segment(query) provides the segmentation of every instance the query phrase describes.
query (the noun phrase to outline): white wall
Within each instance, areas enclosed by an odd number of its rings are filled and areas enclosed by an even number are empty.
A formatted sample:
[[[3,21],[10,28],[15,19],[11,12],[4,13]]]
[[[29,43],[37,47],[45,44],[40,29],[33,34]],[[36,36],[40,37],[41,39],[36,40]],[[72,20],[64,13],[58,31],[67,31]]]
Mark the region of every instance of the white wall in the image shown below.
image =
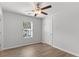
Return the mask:
[[[22,15],[8,11],[3,11],[4,21],[4,44],[3,49],[7,49],[21,46],[28,45],[29,44],[41,42],[42,38],[42,20],[40,18],[25,16],[26,15]],[[33,23],[33,38],[28,39],[24,39],[22,36],[23,32],[21,31],[23,30],[22,23],[24,21],[32,21]]]
[[[61,49],[68,52],[73,54],[77,56],[79,56],[79,3],[54,3],[55,9],[54,7],[55,11],[53,21],[53,36],[54,34],[53,39],[53,46]]]
[[[53,27],[52,24],[53,22],[52,21],[53,19],[51,15],[46,16],[43,20],[42,29],[42,35],[43,33],[42,39],[43,43],[46,43],[50,45],[53,45],[53,38],[52,31]]]
[[[2,28],[1,27],[1,19],[2,21],[1,16],[1,5],[0,7],[0,51],[1,49],[1,32]]]
[[[0,51],[2,47],[2,46],[3,34],[3,19],[2,16],[3,18],[2,13],[2,9],[0,4]]]

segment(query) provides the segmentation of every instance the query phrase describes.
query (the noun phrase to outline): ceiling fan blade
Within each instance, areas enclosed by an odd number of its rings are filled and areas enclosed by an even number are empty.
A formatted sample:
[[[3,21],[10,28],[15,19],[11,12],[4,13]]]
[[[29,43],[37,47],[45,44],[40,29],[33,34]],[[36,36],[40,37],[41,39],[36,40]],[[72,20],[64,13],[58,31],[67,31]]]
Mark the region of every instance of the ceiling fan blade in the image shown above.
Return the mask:
[[[41,3],[37,3],[37,8],[39,8],[40,4]]]
[[[43,13],[41,14],[48,15],[48,14],[44,12],[40,12]]]
[[[24,12],[33,12],[35,10],[27,10]]]
[[[40,9],[42,10],[47,9],[52,7],[53,6],[49,5],[47,6]]]
[[[37,14],[33,15],[36,16],[37,16]]]

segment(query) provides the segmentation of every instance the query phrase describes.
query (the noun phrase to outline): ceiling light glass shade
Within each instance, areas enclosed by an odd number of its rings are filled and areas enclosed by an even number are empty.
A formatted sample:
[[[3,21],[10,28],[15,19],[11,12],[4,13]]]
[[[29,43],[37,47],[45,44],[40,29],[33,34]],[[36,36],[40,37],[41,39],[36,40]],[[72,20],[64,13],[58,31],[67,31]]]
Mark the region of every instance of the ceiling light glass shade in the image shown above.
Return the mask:
[[[39,8],[35,8],[34,10],[35,14],[41,14],[41,11],[43,11]]]
[[[36,14],[41,14],[41,10],[39,11],[35,11]]]

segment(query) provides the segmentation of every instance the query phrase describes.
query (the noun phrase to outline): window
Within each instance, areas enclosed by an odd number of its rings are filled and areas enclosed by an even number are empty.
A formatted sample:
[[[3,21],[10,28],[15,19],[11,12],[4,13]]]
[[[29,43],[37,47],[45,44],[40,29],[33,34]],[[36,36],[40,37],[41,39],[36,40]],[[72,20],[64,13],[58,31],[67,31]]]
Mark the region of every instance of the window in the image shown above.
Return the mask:
[[[25,21],[24,23],[23,21],[23,37],[25,38],[29,38],[33,37],[33,24],[34,23]]]

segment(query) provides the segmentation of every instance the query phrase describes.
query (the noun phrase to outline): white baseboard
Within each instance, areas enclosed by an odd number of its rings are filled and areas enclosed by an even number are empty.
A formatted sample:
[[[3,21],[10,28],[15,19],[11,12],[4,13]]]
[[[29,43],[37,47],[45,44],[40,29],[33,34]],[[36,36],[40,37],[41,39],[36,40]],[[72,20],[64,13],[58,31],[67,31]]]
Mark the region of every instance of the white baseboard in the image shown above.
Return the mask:
[[[61,48],[57,46],[53,45],[52,47],[54,47],[61,50],[73,55],[78,57],[79,55],[79,54],[74,53]]]
[[[47,44],[52,46],[53,45],[47,42],[41,42]]]
[[[10,47],[4,48],[2,48],[2,52],[4,50],[15,48],[25,46],[33,44],[39,43],[41,42],[34,42],[27,44],[23,44]]]
[[[61,48],[57,46],[53,45],[50,44],[46,42],[41,42],[49,45],[51,45],[53,47],[54,47],[61,50],[66,52],[75,56],[79,56],[79,54],[74,53]]]

